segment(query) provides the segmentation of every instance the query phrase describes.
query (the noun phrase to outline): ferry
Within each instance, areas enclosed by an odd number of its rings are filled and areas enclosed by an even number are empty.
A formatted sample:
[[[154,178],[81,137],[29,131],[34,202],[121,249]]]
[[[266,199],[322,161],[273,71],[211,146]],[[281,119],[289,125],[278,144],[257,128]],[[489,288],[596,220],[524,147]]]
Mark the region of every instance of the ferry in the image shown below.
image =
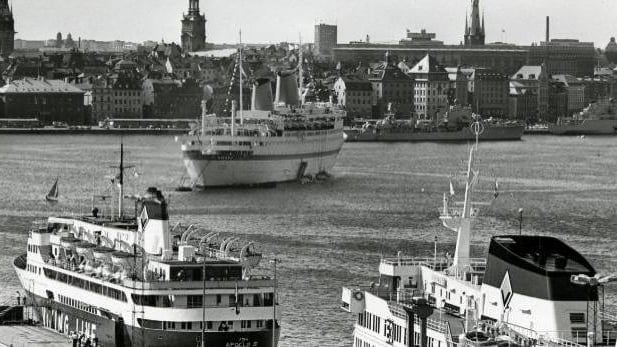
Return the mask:
[[[324,178],[329,176],[344,142],[343,121],[346,113],[331,102],[303,102],[303,92],[296,79],[302,81],[302,63],[294,70],[282,70],[277,73],[276,96],[273,101],[270,78],[257,78],[253,85],[251,110],[243,110],[242,95],[240,99],[240,108],[236,111],[236,104],[232,103],[231,117],[218,117],[213,114],[207,114],[205,101],[202,105],[202,118],[200,127],[188,135],[176,137],[176,142],[180,142],[185,166],[189,177],[190,187],[198,187],[270,185],[280,182]],[[241,53],[237,64],[241,66]],[[240,73],[240,85],[242,85],[242,73]]]
[[[569,347],[603,345],[614,346],[617,340],[617,312],[604,311],[603,284],[616,280],[614,275],[601,276],[583,255],[557,238],[538,235],[499,235],[491,238],[486,258],[472,258],[470,248],[472,221],[478,213],[472,198],[478,180],[474,162],[478,142],[470,149],[463,204],[454,204],[445,197],[441,218],[445,226],[458,232],[454,257],[438,257],[436,250],[433,257],[407,257],[401,254],[395,257],[381,259],[379,266],[379,280],[368,286],[351,286],[342,288],[341,305],[343,310],[353,314],[355,319],[352,347],[414,346],[431,347],[478,346],[560,346]]]
[[[81,334],[102,346],[225,346],[276,346],[278,341],[280,312],[276,295],[277,279],[253,273],[263,257],[251,243],[243,244],[234,236],[225,237],[213,232],[206,232],[192,225],[170,227],[167,201],[160,190],[152,187],[142,196],[134,196],[135,211],[133,217],[123,214],[122,160],[119,178],[120,193],[118,215],[103,215],[97,207],[87,216],[53,216],[28,232],[27,252],[14,259],[13,265],[37,321],[43,326],[68,335]]]

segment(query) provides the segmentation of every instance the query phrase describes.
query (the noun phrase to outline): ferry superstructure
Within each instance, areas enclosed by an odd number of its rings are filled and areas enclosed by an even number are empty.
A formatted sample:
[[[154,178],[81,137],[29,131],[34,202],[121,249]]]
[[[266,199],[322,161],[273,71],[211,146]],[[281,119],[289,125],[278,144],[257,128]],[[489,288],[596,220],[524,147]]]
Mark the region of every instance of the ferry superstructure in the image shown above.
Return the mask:
[[[101,216],[96,208],[91,215],[79,217],[49,217],[45,226],[30,230],[28,237],[27,252],[14,259],[14,267],[38,322],[45,326],[63,333],[76,332],[97,340],[101,346],[277,346],[280,313],[276,299],[276,280],[267,276],[253,275],[251,271],[259,264],[262,255],[256,252],[252,244],[241,245],[235,237],[222,238],[215,232],[206,233],[193,226],[182,229],[170,230],[167,202],[160,190],[150,187],[144,196],[135,199],[135,218]]]
[[[434,347],[451,346],[564,346],[615,345],[617,334],[617,314],[603,311],[599,293],[603,283],[615,280],[614,276],[599,276],[591,265],[581,254],[558,239],[546,236],[509,235],[491,237],[487,258],[470,258],[471,221],[476,213],[471,199],[478,172],[472,166],[476,147],[471,147],[466,181],[465,198],[459,211],[449,210],[449,204],[445,201],[442,217],[445,226],[457,231],[456,251],[453,257],[406,257],[382,258],[379,265],[380,280],[370,286],[345,287],[342,291],[342,309],[355,315],[353,347],[410,346]]]
[[[302,91],[296,79],[303,81],[301,63],[297,69],[277,72],[276,95],[273,102],[270,78],[258,78],[254,81],[251,110],[243,110],[243,104],[238,111],[233,103],[231,117],[218,117],[214,115],[208,115],[204,103],[201,125],[192,135],[176,137],[176,141],[180,142],[185,166],[192,186],[203,187],[245,185],[258,185],[305,179],[312,179],[320,175],[327,176],[335,164],[337,156],[344,142],[343,123],[345,112],[330,102],[303,103]]]

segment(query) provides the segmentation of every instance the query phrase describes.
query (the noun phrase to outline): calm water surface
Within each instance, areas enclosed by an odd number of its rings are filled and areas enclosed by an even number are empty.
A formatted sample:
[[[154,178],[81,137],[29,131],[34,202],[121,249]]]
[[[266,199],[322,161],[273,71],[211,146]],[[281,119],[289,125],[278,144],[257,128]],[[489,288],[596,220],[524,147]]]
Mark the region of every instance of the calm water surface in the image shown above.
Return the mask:
[[[173,192],[184,172],[179,147],[169,136],[129,136],[124,138],[127,161],[136,166],[140,176],[129,179],[129,192],[142,193],[149,185],[163,188],[171,202],[171,222],[196,223],[203,228],[237,235],[257,243],[259,249],[269,257],[279,257],[280,299],[283,311],[281,346],[351,346],[354,317],[339,310],[340,288],[344,285],[367,284],[375,279],[380,255],[395,256],[399,250],[408,255],[433,255],[433,239],[437,235],[439,252],[453,251],[455,235],[441,226],[437,217],[443,193],[448,187],[448,178],[464,168],[461,161],[467,157],[468,144],[405,143],[401,144],[364,143],[345,143],[330,181],[310,185],[280,184],[276,188],[224,189],[184,193]],[[524,208],[523,232],[559,236],[584,254],[600,272],[613,272],[617,261],[616,209],[617,177],[617,137],[577,137],[527,136],[523,142],[480,143],[481,173],[485,184],[497,177],[501,193],[491,206],[482,208],[472,240],[474,256],[484,255],[490,235],[518,232],[518,208]],[[113,173],[109,166],[117,163],[120,138],[113,136],[57,136],[0,135],[0,297],[0,301],[13,295],[20,287],[11,265],[14,257],[25,251],[28,227],[33,220],[44,218],[50,214],[89,211],[92,194],[109,193],[112,186],[106,176]],[[43,198],[56,177],[60,178],[61,203],[48,206]],[[272,272],[265,260],[261,272]],[[607,301],[616,302],[617,297],[609,293]],[[487,187],[485,195],[493,194]]]

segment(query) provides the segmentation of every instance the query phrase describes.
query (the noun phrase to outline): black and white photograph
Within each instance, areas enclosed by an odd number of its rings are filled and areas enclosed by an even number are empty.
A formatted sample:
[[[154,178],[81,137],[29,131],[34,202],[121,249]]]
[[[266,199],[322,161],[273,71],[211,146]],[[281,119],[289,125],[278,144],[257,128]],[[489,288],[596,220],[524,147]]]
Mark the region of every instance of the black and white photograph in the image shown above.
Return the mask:
[[[576,347],[617,347],[617,219],[617,0],[309,0],[0,0],[0,347]]]

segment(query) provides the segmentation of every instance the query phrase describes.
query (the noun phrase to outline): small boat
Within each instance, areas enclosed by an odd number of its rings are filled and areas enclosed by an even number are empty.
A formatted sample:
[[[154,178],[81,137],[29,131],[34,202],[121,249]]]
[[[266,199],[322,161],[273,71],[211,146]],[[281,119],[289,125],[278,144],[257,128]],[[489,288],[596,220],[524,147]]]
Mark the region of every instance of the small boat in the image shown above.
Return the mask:
[[[58,200],[58,179],[57,177],[52,187],[46,196],[46,200],[52,202],[57,202]]]

